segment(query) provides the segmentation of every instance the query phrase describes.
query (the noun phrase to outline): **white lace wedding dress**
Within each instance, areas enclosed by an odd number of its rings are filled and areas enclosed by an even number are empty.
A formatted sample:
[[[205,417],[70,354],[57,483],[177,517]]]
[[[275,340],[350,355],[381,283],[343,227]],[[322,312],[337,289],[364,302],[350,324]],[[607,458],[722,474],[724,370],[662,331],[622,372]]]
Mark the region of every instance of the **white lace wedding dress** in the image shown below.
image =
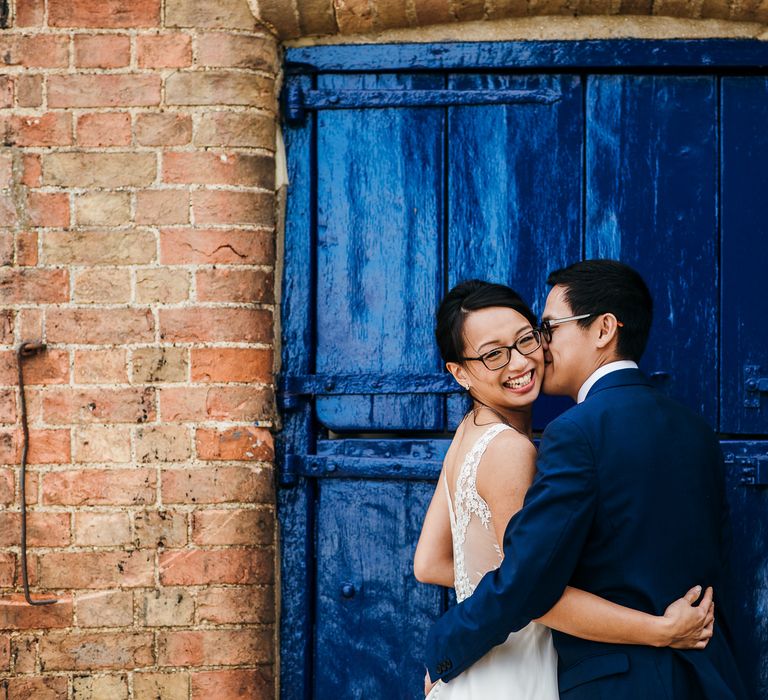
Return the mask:
[[[448,683],[438,682],[429,694],[427,700],[558,700],[557,671],[557,656],[552,643],[550,629],[533,621],[520,631],[511,634],[503,644],[495,647],[468,669]],[[484,574],[500,565],[503,555],[496,536],[489,507],[476,490],[477,470],[488,444],[500,433],[511,427],[498,423],[488,428],[468,452],[458,472],[455,487],[455,500],[453,505],[447,480],[443,480],[448,499],[453,545],[456,598],[459,602],[470,596]]]

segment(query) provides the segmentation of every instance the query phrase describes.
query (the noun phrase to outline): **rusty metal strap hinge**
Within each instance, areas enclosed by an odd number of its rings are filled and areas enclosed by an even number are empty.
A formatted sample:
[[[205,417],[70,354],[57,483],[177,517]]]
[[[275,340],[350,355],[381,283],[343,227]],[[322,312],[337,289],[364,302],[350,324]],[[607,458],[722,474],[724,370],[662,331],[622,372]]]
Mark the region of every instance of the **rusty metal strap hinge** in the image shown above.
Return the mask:
[[[377,108],[435,107],[456,106],[479,106],[521,104],[553,104],[561,99],[561,94],[554,90],[544,89],[525,90],[521,89],[472,90],[450,89],[365,89],[353,90],[337,89],[329,90],[317,89],[305,90],[295,81],[289,81],[282,94],[283,112],[289,125],[303,123],[307,111]]]

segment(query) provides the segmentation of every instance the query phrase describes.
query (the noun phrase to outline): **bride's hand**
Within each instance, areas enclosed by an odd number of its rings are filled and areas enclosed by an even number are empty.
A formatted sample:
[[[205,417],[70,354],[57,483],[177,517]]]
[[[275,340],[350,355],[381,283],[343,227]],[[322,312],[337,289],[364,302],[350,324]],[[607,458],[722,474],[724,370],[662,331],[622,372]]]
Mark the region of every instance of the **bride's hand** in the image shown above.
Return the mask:
[[[701,586],[696,586],[688,591],[685,596],[675,601],[666,608],[663,619],[667,632],[666,645],[674,648],[685,649],[704,649],[713,635],[714,615],[713,588],[709,586],[698,606],[693,606],[700,594]]]

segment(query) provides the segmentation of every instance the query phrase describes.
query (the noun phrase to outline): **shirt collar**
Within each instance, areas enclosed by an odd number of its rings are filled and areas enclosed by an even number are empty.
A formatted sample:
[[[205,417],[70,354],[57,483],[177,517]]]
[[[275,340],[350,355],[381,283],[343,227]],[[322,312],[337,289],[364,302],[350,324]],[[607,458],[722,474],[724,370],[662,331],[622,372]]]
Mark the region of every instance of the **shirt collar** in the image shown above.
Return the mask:
[[[577,399],[577,403],[581,403],[586,399],[587,395],[594,384],[603,377],[612,372],[625,369],[638,369],[637,362],[626,360],[621,360],[606,364],[600,367],[591,374],[581,387],[578,393]]]

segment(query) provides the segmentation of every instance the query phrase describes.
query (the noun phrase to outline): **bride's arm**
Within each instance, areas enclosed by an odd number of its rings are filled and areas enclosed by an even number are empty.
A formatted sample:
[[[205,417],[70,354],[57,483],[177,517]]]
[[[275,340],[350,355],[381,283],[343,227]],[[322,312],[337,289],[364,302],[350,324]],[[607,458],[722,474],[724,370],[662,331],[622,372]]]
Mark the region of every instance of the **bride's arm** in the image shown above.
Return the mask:
[[[541,617],[538,621],[552,628],[574,636],[600,642],[648,645],[660,647],[669,646],[680,648],[704,648],[713,634],[714,604],[712,600],[712,588],[708,588],[698,607],[693,605],[701,594],[701,587],[696,586],[670,605],[663,616],[652,615],[616,604],[583,590],[567,587],[562,597],[548,613]]]
[[[685,648],[703,648],[711,636],[714,607],[710,588],[699,606],[693,606],[700,593],[700,589],[691,589],[687,594],[670,605],[663,616],[652,615],[619,605],[582,590],[568,587],[556,605],[538,621],[552,628],[581,638],[610,643],[622,643]],[[522,506],[526,492],[534,477],[536,453],[535,447],[521,435],[512,431],[506,431],[491,442],[481,462],[477,476],[477,490],[489,506],[498,542],[503,543],[507,523]]]
[[[442,470],[435,490],[426,514],[414,557],[414,575],[421,582],[441,585],[447,587],[454,587],[454,571],[452,542],[447,497],[443,481],[444,474]]]

